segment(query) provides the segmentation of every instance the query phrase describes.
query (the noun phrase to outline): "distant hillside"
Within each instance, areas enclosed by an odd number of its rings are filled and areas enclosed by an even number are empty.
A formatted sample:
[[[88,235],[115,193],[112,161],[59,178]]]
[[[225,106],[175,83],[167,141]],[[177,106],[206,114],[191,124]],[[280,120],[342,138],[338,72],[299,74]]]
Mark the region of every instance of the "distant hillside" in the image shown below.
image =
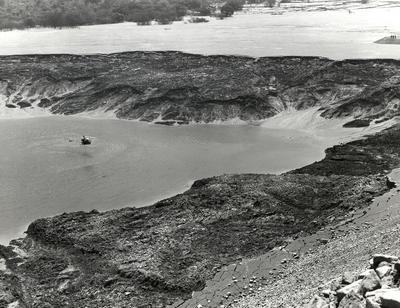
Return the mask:
[[[162,24],[166,24],[180,19],[187,14],[202,15],[209,15],[215,13],[216,3],[212,0],[22,0],[18,1],[10,0],[0,0],[0,29],[28,28],[37,26],[50,27],[69,27],[93,24],[116,23],[126,21],[136,22],[139,24],[148,24],[154,20]],[[244,2],[243,0],[229,0],[221,3],[222,7],[219,13],[221,17],[231,16],[236,11],[241,9]]]

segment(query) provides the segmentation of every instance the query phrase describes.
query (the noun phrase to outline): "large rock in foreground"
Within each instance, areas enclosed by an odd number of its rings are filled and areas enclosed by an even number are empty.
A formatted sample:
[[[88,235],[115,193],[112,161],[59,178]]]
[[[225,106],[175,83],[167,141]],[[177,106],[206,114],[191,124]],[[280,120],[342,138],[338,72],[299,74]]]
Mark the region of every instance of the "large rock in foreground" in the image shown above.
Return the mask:
[[[328,299],[327,299],[322,295],[316,295],[305,308],[311,307],[316,308],[316,298],[319,298],[319,302],[326,302],[334,307],[343,308],[400,308],[400,291],[399,287],[400,283],[399,278],[400,271],[399,273],[400,266],[398,262],[399,257],[387,255],[374,255],[370,263],[370,269],[359,275],[365,278],[355,282],[350,285],[340,286],[331,290],[329,294],[335,294]],[[378,276],[379,270],[382,266],[389,267],[389,270],[386,274],[390,281],[390,286],[387,285],[383,287]]]

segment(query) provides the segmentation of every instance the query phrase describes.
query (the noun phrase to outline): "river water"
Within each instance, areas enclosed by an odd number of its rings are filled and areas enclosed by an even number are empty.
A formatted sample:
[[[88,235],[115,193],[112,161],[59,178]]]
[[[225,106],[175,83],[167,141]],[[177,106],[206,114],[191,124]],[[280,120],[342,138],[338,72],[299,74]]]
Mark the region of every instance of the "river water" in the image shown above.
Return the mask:
[[[35,219],[64,212],[95,209],[102,210],[121,207],[128,205],[142,206],[187,189],[193,180],[226,173],[277,173],[299,167],[322,158],[324,149],[329,141],[296,130],[274,129],[244,125],[231,126],[223,125],[193,125],[177,127],[170,127],[120,120],[101,120],[54,116],[41,118],[0,120],[0,243],[19,236],[28,223]],[[94,137],[94,143],[90,146],[81,146],[78,139],[84,134]]]
[[[208,23],[193,24],[180,22],[167,25],[138,26],[133,23],[106,25],[86,26],[75,29],[56,30],[52,29],[37,29],[21,31],[0,32],[0,54],[61,53],[105,53],[135,50],[176,50],[204,54],[237,54],[255,56],[275,56],[284,55],[323,56],[335,59],[352,58],[399,58],[400,45],[382,45],[372,43],[385,36],[395,33],[400,34],[400,24],[398,20],[400,9],[392,7],[355,10],[350,13],[346,10],[309,12],[291,12],[281,15],[251,14],[240,14],[224,20],[213,19]]]
[[[305,165],[323,157],[323,150],[339,140],[317,138],[312,134],[293,129],[284,129],[297,121],[284,122],[279,118],[269,126],[260,127],[241,125],[236,126],[194,125],[179,127],[166,127],[128,121],[106,119],[102,120],[52,116],[26,119],[0,119],[0,244],[20,236],[28,223],[37,218],[78,210],[104,210],[126,206],[143,206],[187,189],[193,180],[225,173],[277,173]],[[372,42],[400,29],[400,8],[358,10],[351,14],[344,10],[329,12],[300,12],[274,16],[242,14],[225,20],[214,20],[205,24],[187,24],[180,22],[165,26],[139,27],[131,23],[81,27],[77,29],[37,29],[21,31],[0,32],[0,54],[59,53],[103,53],[133,50],[176,50],[206,54],[240,54],[254,56],[293,55],[316,55],[334,58],[383,57],[398,58],[400,46],[378,45]],[[93,145],[86,147],[79,145],[79,137],[84,134],[95,137]]]

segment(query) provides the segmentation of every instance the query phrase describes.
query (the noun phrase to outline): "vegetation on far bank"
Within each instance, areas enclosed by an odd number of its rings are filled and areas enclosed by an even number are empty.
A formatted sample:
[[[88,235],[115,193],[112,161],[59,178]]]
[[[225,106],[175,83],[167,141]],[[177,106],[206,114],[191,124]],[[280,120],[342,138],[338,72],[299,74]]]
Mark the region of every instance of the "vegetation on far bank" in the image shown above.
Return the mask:
[[[166,24],[180,20],[186,15],[229,17],[236,11],[241,10],[245,0],[229,0],[222,2],[216,2],[212,0],[21,0],[17,1],[13,0],[0,0],[0,29],[15,29],[30,28],[38,26],[43,27],[73,27],[83,25],[115,23],[124,22],[135,22],[141,25],[145,25],[155,21],[161,24]]]
[[[193,16],[188,22],[207,22],[208,18],[198,16],[213,16],[219,18],[231,17],[237,11],[242,10],[244,4],[261,4],[271,8],[284,3],[288,3],[293,0],[169,0],[17,0],[0,0],[0,30],[40,27],[52,27],[56,28],[86,25],[104,24],[126,22],[135,22],[140,25],[150,25],[153,21],[162,24],[167,24],[177,21],[182,20],[184,16]],[[370,0],[357,0],[364,4]],[[311,0],[302,0],[308,2]]]

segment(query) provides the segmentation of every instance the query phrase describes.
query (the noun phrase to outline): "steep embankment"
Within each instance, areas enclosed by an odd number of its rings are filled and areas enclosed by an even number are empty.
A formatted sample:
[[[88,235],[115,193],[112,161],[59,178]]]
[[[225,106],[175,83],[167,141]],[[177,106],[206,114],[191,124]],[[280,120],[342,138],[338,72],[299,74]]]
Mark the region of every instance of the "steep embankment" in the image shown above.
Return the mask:
[[[231,307],[236,308],[272,308],[279,307],[283,308],[302,307],[307,308],[328,307],[336,307],[341,308],[348,307],[373,308],[396,307],[399,302],[392,302],[392,306],[380,298],[380,294],[394,294],[386,292],[399,290],[398,265],[394,264],[392,271],[383,265],[390,265],[381,263],[379,268],[375,268],[379,278],[375,277],[372,289],[379,288],[376,293],[366,293],[370,279],[364,279],[367,273],[374,274],[370,271],[366,271],[366,265],[371,257],[378,253],[384,253],[399,256],[400,189],[394,189],[376,198],[368,207],[347,213],[345,221],[330,224],[329,228],[322,228],[315,234],[303,237],[288,243],[276,252],[287,257],[287,262],[275,264],[273,274],[268,276],[261,287],[250,292],[246,289],[241,288],[241,295]],[[398,185],[400,178],[400,169],[396,169],[389,175]],[[265,267],[269,266],[268,254],[261,257]],[[300,258],[293,258],[292,252],[297,252]],[[228,274],[226,279],[231,283],[232,279]],[[321,296],[310,300],[317,294]],[[349,292],[351,296],[344,296]],[[370,299],[365,300],[363,296]]]
[[[303,109],[316,106],[327,110],[322,115],[327,118],[334,117],[353,116],[364,121],[357,121],[348,125],[367,126],[370,121],[376,119],[383,121],[398,114],[399,106],[400,61],[391,60],[359,60],[333,61],[325,58],[299,57],[255,58],[231,56],[205,56],[171,52],[132,52],[118,54],[81,56],[75,55],[52,55],[8,56],[0,58],[0,102],[2,110],[44,110],[59,114],[75,114],[96,110],[115,112],[116,117],[127,119],[139,119],[143,121],[160,121],[166,123],[210,122],[237,118],[246,121],[255,121],[273,116],[288,108]]]

